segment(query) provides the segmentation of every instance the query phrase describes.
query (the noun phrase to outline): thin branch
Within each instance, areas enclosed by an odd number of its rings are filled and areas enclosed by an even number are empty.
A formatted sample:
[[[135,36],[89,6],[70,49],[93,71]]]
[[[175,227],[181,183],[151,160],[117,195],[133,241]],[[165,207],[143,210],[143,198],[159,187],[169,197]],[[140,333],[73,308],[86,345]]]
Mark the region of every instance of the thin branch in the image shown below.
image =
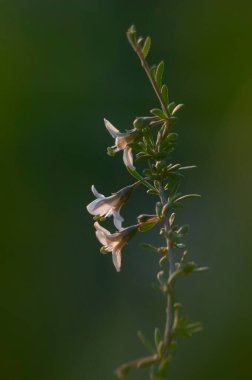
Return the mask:
[[[165,347],[169,347],[169,346],[171,339],[171,332],[173,321],[173,296],[170,290],[169,290],[167,295],[166,314],[166,319],[164,333],[164,341]],[[173,255],[173,251],[169,240],[166,236],[166,241],[168,253],[169,273],[169,278],[175,270],[174,260]],[[160,183],[160,199],[163,206],[167,203],[167,201],[162,183]],[[167,232],[168,232],[169,228],[169,222],[167,216],[164,219],[164,227]]]
[[[138,43],[136,41],[135,43],[131,40],[129,40],[134,51],[135,51],[139,58],[142,66],[144,69],[153,88],[158,98],[162,108],[167,118],[168,118],[167,111],[167,107],[164,102],[160,91],[156,83],[151,74],[149,65],[148,64],[144,57],[143,53]]]
[[[159,358],[157,354],[156,354],[144,357],[142,357],[124,364],[119,367],[115,370],[115,373],[118,378],[122,378],[126,376],[129,370],[134,368],[138,368],[145,365],[155,363],[159,361]]]

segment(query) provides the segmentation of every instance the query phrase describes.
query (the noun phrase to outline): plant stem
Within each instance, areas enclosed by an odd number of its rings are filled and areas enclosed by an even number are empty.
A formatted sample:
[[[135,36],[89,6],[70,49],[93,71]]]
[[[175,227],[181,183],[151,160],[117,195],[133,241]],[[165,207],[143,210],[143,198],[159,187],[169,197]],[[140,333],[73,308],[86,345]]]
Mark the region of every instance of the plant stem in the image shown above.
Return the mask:
[[[165,346],[168,349],[171,339],[171,332],[173,321],[173,296],[171,292],[171,290],[168,290],[167,296],[166,313],[166,319],[164,333],[164,342]],[[175,268],[173,254],[173,252],[170,240],[166,236],[166,241],[168,253],[168,261],[169,265],[168,276],[170,277],[173,272],[174,272]],[[162,183],[160,181],[160,199],[163,206],[165,205],[167,201]],[[169,224],[167,216],[165,216],[164,223],[165,232],[169,230]]]
[[[140,60],[141,64],[144,69],[151,84],[160,102],[162,108],[165,113],[165,114],[168,118],[167,112],[167,108],[162,98],[161,92],[160,91],[154,79],[151,74],[149,66],[146,60],[145,59],[141,49],[138,43],[133,43],[133,41],[130,41],[131,44],[134,50],[138,56]]]

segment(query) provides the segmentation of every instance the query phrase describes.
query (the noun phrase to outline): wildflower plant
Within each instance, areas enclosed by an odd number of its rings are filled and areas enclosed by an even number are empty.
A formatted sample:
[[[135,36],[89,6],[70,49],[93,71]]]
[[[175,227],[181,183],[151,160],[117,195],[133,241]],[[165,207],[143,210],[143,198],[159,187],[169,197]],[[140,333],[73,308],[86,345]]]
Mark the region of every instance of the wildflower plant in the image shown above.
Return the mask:
[[[105,119],[105,125],[108,131],[115,140],[114,146],[108,148],[108,154],[113,156],[122,149],[124,163],[128,171],[137,181],[107,197],[98,193],[94,186],[91,187],[96,199],[87,206],[87,210],[94,216],[96,233],[97,238],[102,245],[101,252],[105,254],[111,252],[114,266],[119,273],[121,266],[121,252],[126,243],[138,232],[145,232],[160,223],[160,233],[163,239],[163,244],[159,247],[148,244],[143,244],[144,248],[154,251],[159,262],[160,269],[157,274],[158,287],[166,299],[165,318],[164,329],[155,328],[153,343],[148,341],[141,331],[137,334],[148,352],[146,356],[133,360],[118,367],[115,372],[118,378],[124,378],[132,368],[150,367],[150,380],[166,380],[167,370],[179,337],[190,337],[196,332],[200,331],[202,327],[200,323],[189,323],[181,314],[181,304],[177,302],[174,292],[175,284],[181,276],[187,275],[207,270],[207,267],[198,267],[194,262],[189,260],[184,238],[189,229],[188,225],[178,225],[175,221],[177,211],[184,206],[184,201],[193,197],[200,197],[196,194],[182,194],[179,189],[185,172],[196,167],[194,166],[183,166],[172,161],[171,154],[177,144],[178,134],[173,131],[177,118],[177,113],[183,106],[169,101],[168,88],[162,81],[164,69],[164,62],[162,61],[157,65],[149,66],[146,59],[150,49],[151,43],[150,36],[145,39],[137,37],[135,27],[131,26],[127,33],[128,40],[137,55],[158,99],[161,107],[150,110],[150,115],[135,118],[132,129],[121,132]],[[119,212],[136,188],[140,186],[147,189],[147,193],[156,198],[155,210],[152,215],[140,215],[136,218],[136,222],[133,226],[122,227],[123,219]],[[111,233],[100,224],[108,217],[114,215],[115,232]],[[144,162],[145,169],[140,173],[136,167],[140,160]]]

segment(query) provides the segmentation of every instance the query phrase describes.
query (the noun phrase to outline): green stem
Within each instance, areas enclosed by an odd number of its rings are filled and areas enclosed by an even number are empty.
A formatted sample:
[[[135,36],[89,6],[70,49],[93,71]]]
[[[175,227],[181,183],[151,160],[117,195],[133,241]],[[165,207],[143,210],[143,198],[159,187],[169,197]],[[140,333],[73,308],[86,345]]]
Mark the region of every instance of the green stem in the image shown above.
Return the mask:
[[[174,313],[173,306],[173,295],[170,289],[167,294],[166,313],[166,319],[164,331],[164,344],[167,348],[166,352],[167,351],[171,342],[171,337],[172,339],[171,333],[173,322],[173,317]],[[169,278],[175,270],[174,260],[172,246],[171,247],[171,242],[166,236],[166,243],[168,252],[169,274]],[[167,201],[162,183],[160,181],[160,199],[163,206],[167,203]],[[164,227],[167,232],[169,230],[169,226],[168,217],[166,216],[164,220]]]
[[[138,56],[140,60],[141,64],[144,69],[151,84],[158,98],[164,113],[165,113],[166,117],[168,118],[167,112],[167,108],[162,98],[162,96],[157,84],[151,74],[149,66],[147,62],[144,57],[143,53],[140,47],[137,42],[135,43],[132,41],[130,41],[131,45]],[[168,122],[168,120],[167,119],[167,124]]]

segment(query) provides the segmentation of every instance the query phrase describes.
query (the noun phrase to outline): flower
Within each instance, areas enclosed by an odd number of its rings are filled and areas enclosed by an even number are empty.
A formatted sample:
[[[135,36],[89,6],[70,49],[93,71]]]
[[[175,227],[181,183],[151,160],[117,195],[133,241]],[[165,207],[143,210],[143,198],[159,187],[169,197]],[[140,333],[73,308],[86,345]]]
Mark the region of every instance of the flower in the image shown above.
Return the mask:
[[[112,257],[113,263],[117,271],[119,272],[121,267],[121,251],[124,246],[134,235],[138,229],[138,225],[130,226],[112,234],[107,230],[101,226],[98,222],[94,222],[94,226],[96,229],[96,236],[99,241],[103,246],[101,249],[101,252],[104,253],[112,252]]]
[[[115,153],[121,150],[123,150],[123,158],[124,164],[128,167],[132,169],[136,169],[135,168],[133,164],[133,159],[132,148],[128,146],[131,143],[135,141],[135,140],[139,135],[139,131],[135,128],[124,133],[122,133],[113,126],[108,120],[104,119],[104,122],[106,127],[108,131],[115,140],[115,145],[110,148],[110,153],[114,154]]]
[[[98,215],[106,217],[113,215],[114,219],[114,223],[115,227],[119,230],[122,228],[122,224],[123,220],[124,220],[120,214],[120,210],[123,205],[128,199],[136,186],[142,182],[140,180],[132,185],[127,186],[115,193],[108,197],[106,197],[98,192],[93,185],[91,188],[93,193],[97,198],[89,204],[87,205],[87,209],[90,214],[94,215]]]

